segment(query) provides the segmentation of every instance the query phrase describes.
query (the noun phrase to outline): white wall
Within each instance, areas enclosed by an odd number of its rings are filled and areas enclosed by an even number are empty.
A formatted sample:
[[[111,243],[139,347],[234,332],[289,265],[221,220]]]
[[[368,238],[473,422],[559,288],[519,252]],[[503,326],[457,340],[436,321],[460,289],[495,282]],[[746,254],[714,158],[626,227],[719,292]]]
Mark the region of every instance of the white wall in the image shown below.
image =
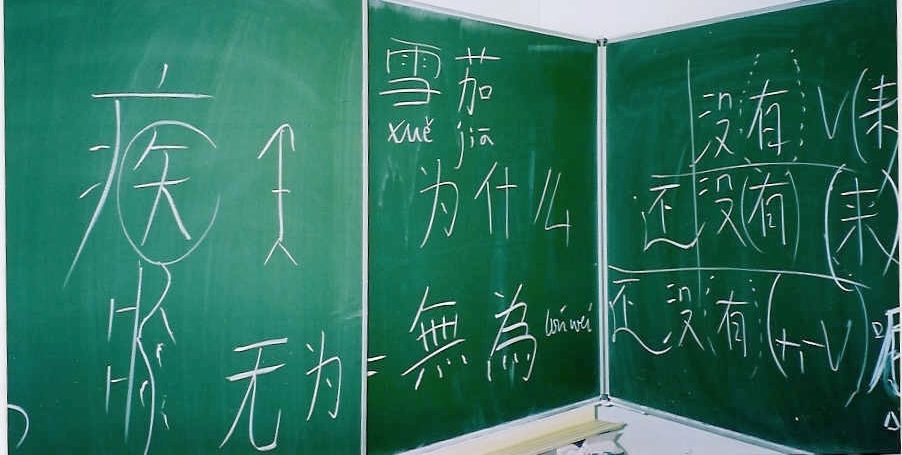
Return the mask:
[[[540,4],[550,0],[412,0],[419,3],[431,5],[452,10],[464,12],[495,19],[538,27],[540,23]]]
[[[591,38],[614,37],[649,31],[712,18],[789,3],[794,0],[418,0],[423,3],[492,18]]]

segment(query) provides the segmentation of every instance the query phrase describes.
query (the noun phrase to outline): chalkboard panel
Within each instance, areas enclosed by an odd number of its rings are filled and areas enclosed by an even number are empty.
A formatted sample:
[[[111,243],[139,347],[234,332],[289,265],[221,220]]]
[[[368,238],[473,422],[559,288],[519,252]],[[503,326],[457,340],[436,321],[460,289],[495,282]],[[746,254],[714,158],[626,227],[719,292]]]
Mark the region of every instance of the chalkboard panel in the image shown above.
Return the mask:
[[[368,351],[367,442],[369,453],[382,454],[424,445],[599,395],[595,131],[596,51],[595,45],[379,2],[369,3],[370,142]]]
[[[269,447],[277,453],[359,453],[361,410],[361,147],[361,3],[352,1],[248,2],[213,4],[179,1],[61,2],[5,1],[7,276],[9,380],[9,447],[13,453],[245,453]]]
[[[897,86],[894,0],[845,0],[807,6],[612,44],[607,49],[607,134],[608,306],[611,394],[620,398],[787,445],[819,452],[899,452],[899,403],[898,366],[899,326],[897,226]]]

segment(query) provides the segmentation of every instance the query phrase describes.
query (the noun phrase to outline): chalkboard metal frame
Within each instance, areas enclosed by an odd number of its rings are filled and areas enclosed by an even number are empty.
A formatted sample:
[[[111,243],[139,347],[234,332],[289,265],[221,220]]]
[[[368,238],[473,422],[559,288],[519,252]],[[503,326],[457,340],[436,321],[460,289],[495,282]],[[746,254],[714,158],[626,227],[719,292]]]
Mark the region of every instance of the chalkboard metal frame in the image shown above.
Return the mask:
[[[369,288],[368,284],[369,264],[369,222],[369,161],[369,103],[368,48],[369,44],[368,29],[368,0],[361,0],[361,41],[362,45],[361,60],[361,133],[361,189],[362,193],[361,230],[361,331],[361,398],[360,405],[361,409],[360,430],[360,455],[366,455],[367,429],[368,329],[368,300]]]
[[[607,71],[607,39],[603,38],[599,42],[597,59],[598,85],[597,90],[598,104],[597,108],[598,174],[598,201],[599,269],[599,303],[599,320],[601,324],[600,349],[600,385],[602,400],[608,400],[610,392],[609,338],[609,330],[607,304],[608,299],[607,278],[608,261],[606,244],[608,236],[606,219],[607,207],[607,105],[606,87]]]
[[[7,306],[6,291],[7,287],[6,262],[6,168],[5,159],[6,153],[5,108],[0,108],[0,289],[2,293],[0,297],[0,403],[4,412],[0,412],[0,444],[2,453],[6,453],[8,445],[8,392],[7,359]],[[0,33],[0,106],[5,106],[5,68],[2,62],[5,62],[5,46],[4,39],[5,33]],[[0,7],[0,29],[5,30],[4,8]]]
[[[897,37],[897,47],[902,41],[902,0],[897,0],[896,5],[897,19],[896,23]],[[902,198],[897,198],[897,224],[902,227]],[[902,74],[902,55],[897,51],[897,74]],[[902,160],[897,160],[897,176],[902,180]],[[897,109],[898,124],[902,124],[902,109]],[[898,251],[902,251],[902,235],[898,240]],[[899,301],[902,305],[902,284],[899,287]],[[899,270],[899,279],[902,283],[902,267]]]

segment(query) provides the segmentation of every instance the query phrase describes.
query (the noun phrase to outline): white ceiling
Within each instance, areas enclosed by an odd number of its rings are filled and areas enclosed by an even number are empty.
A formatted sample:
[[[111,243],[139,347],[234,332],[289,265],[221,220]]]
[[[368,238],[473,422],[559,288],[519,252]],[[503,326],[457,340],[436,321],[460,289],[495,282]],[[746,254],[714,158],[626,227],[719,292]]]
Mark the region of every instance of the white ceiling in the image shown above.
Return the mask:
[[[614,37],[645,32],[718,17],[771,7],[795,2],[791,0],[418,0],[424,3],[495,19],[593,38]]]

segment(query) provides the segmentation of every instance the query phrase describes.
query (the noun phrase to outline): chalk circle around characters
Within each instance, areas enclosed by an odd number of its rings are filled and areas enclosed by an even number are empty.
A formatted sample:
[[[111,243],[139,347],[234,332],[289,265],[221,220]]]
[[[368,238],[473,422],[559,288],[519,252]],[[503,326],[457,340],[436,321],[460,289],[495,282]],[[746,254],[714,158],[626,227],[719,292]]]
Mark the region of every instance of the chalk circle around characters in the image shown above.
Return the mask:
[[[168,258],[156,258],[144,250],[140,244],[136,242],[126,225],[122,202],[122,182],[123,172],[129,153],[138,140],[147,134],[155,135],[149,140],[153,142],[158,128],[180,128],[188,131],[201,138],[214,149],[217,147],[214,141],[205,133],[195,126],[185,122],[170,120],[160,120],[148,124],[133,136],[124,150],[116,177],[116,201],[118,218],[121,230],[133,250],[145,261],[153,265],[166,266],[180,262],[194,252],[205,240],[215,222],[221,202],[221,196],[217,195],[215,204],[208,222],[201,235],[182,252]]]

